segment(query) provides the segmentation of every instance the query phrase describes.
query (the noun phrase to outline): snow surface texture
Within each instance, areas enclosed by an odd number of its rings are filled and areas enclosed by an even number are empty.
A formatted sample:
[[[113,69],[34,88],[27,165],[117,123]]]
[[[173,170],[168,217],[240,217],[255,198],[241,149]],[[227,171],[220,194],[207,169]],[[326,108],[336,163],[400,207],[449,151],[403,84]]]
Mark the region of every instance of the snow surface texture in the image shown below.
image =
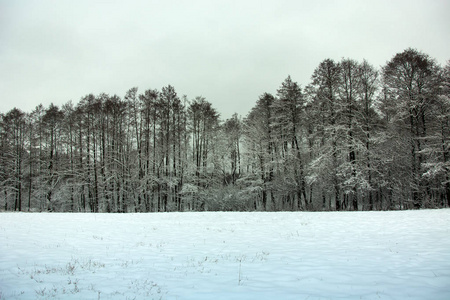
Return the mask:
[[[287,299],[450,299],[450,210],[436,210],[384,212],[262,213],[192,213],[108,214],[6,213],[0,214],[0,299],[7,299]]]

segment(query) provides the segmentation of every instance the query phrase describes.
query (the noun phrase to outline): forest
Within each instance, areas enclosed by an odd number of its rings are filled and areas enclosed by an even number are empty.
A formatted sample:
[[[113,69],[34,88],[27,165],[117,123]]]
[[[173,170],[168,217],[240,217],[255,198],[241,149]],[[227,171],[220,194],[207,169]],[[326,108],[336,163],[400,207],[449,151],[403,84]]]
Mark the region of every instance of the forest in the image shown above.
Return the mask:
[[[158,89],[139,90],[134,86],[126,92],[124,97],[103,93],[98,95],[88,94],[75,103],[70,101],[59,107],[53,104],[46,107],[39,105],[29,113],[16,108],[0,115],[0,211],[117,212],[231,211],[389,210],[449,207],[450,201],[450,61],[443,67],[427,54],[412,48],[396,54],[379,69],[367,62],[344,58],[339,61],[324,59],[315,69],[308,84],[302,87],[288,75],[275,94],[263,93],[252,100],[256,103],[245,118],[235,114],[229,119],[221,120],[220,114],[206,98],[180,96],[171,84]]]

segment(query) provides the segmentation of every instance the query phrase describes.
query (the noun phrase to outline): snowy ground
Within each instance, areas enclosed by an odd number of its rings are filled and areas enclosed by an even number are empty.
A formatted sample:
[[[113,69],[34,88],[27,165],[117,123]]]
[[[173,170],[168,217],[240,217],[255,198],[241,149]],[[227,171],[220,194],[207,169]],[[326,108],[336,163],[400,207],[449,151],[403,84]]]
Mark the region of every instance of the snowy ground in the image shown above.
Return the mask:
[[[172,213],[150,214],[106,214],[0,213],[0,299],[259,299],[450,299],[450,209],[438,210],[386,212],[300,213]]]

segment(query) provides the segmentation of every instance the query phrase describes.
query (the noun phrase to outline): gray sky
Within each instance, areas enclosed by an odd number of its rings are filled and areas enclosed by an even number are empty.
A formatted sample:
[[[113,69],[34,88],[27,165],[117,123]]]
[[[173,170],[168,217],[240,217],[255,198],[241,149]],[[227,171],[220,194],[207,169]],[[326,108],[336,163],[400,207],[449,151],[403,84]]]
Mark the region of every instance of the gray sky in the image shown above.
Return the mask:
[[[181,97],[184,93],[191,99],[201,95],[211,102],[225,120],[235,112],[245,117],[262,92],[274,93],[288,75],[302,86],[307,85],[314,70],[323,59],[330,58],[337,60],[347,57],[359,60],[366,59],[377,68],[397,54],[410,46],[424,52],[443,64],[450,58],[450,1],[436,0],[417,1],[413,0],[298,1],[206,1],[144,1],[26,1],[0,0],[0,112],[5,113],[15,107],[30,113],[40,102],[46,107],[52,102],[60,106],[70,100],[76,103],[86,94],[103,92],[123,97],[128,89],[137,85],[140,93],[149,88],[158,90],[171,83]]]

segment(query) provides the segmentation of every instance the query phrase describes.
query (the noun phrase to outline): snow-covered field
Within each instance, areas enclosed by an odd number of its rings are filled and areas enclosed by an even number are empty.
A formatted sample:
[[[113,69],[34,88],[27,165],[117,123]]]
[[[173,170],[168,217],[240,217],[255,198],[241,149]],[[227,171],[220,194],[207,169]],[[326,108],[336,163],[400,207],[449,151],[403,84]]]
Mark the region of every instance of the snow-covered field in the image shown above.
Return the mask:
[[[0,299],[234,299],[450,299],[450,209],[437,210],[385,212],[261,213],[196,213],[108,214],[0,213]]]

